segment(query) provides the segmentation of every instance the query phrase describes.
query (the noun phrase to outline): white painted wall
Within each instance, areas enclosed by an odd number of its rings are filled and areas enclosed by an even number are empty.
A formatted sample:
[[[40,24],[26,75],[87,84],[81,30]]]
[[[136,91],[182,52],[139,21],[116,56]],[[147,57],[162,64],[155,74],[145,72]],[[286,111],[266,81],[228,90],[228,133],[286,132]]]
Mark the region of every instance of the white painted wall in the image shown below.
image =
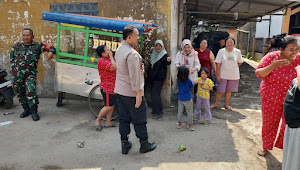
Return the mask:
[[[171,33],[170,50],[170,57],[172,58],[172,62],[170,68],[171,77],[171,81],[173,82],[172,88],[173,92],[176,88],[177,83],[176,82],[177,70],[174,63],[177,51],[178,43],[177,45],[178,39],[178,25],[179,27],[178,18],[179,9],[178,2],[179,4],[178,0],[172,0],[171,17]]]
[[[273,16],[268,15],[266,16],[264,16],[263,19],[270,19],[271,17],[271,23],[270,32],[270,36],[269,33],[269,25],[270,21],[266,20],[268,21],[257,22],[256,27],[256,33],[255,38],[272,38],[273,35],[276,35],[281,34],[282,28],[282,24],[283,16],[277,15],[271,15]],[[278,12],[275,14],[281,14],[284,12],[280,11],[282,12]]]

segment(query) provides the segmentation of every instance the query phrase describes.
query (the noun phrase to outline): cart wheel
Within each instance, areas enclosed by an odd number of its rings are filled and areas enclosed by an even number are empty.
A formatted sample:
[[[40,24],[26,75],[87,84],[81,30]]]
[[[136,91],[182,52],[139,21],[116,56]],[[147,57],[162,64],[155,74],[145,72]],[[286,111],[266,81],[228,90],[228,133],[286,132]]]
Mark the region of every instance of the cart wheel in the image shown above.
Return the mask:
[[[102,95],[100,91],[100,89],[99,85],[96,85],[90,92],[88,97],[88,101],[90,110],[95,117],[97,118],[100,111],[104,106],[104,103]],[[111,120],[113,120],[117,118],[118,116],[116,107],[115,107]],[[106,117],[103,117],[102,120],[106,120]]]
[[[62,106],[62,102],[64,98],[64,94],[66,93],[62,92],[58,92],[58,98],[56,106],[58,107]]]

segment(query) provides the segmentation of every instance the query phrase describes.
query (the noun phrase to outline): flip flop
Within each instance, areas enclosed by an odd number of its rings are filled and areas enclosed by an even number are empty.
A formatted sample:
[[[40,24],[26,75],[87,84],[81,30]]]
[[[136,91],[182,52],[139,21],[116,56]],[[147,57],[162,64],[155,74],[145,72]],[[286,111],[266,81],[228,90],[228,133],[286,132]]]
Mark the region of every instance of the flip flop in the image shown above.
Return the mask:
[[[211,109],[219,108],[217,106],[210,106],[210,110]]]
[[[269,152],[268,150],[260,148],[257,153],[259,156],[265,157]]]
[[[104,128],[105,128],[118,127],[116,124],[112,124],[111,126],[106,126],[105,124]]]
[[[225,109],[229,111],[232,111],[232,107],[228,106],[226,106],[228,107],[224,106]]]
[[[95,130],[100,132],[100,130],[101,132],[103,127],[100,125],[99,125],[95,127]]]
[[[187,127],[190,131],[194,131],[194,127],[190,128],[188,125]]]
[[[182,122],[180,127],[178,121],[177,123],[177,128],[180,129],[183,127],[184,127],[184,122],[183,124]]]

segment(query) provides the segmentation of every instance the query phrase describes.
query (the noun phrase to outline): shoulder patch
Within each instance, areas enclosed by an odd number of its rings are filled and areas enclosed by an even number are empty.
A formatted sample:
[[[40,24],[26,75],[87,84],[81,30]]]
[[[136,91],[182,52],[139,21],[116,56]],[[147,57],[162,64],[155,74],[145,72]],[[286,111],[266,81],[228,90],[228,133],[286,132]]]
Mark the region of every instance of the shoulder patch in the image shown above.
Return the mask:
[[[138,53],[134,53],[133,55],[135,58],[139,58],[140,55]]]

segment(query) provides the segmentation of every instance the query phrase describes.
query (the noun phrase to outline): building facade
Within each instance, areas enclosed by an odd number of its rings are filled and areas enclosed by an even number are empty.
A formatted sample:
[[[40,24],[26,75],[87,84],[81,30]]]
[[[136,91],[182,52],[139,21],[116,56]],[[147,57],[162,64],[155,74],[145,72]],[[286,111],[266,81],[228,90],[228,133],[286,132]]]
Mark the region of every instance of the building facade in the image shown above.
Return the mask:
[[[155,40],[160,39],[164,42],[166,49],[171,57],[175,57],[177,49],[178,7],[178,0],[143,0],[139,1],[127,0],[122,1],[116,0],[41,0],[4,0],[0,2],[0,20],[2,24],[0,26],[0,62],[1,68],[10,69],[9,56],[12,45],[16,42],[21,40],[21,31],[26,27],[33,29],[35,37],[34,41],[42,42],[51,45],[56,46],[57,30],[56,23],[42,20],[41,15],[43,11],[52,12],[73,13],[123,19],[152,22],[159,26],[148,34],[144,35],[144,43],[142,55],[145,60],[146,64],[148,63],[152,52],[152,48]],[[55,63],[51,61],[47,62],[44,57],[45,54],[42,54],[38,67],[37,88],[38,94],[42,97],[50,96],[53,97],[57,94],[54,90]],[[169,71],[162,90],[162,95],[164,106],[169,106],[171,101],[171,84],[170,73]],[[145,92],[150,91],[150,89],[145,89]]]

